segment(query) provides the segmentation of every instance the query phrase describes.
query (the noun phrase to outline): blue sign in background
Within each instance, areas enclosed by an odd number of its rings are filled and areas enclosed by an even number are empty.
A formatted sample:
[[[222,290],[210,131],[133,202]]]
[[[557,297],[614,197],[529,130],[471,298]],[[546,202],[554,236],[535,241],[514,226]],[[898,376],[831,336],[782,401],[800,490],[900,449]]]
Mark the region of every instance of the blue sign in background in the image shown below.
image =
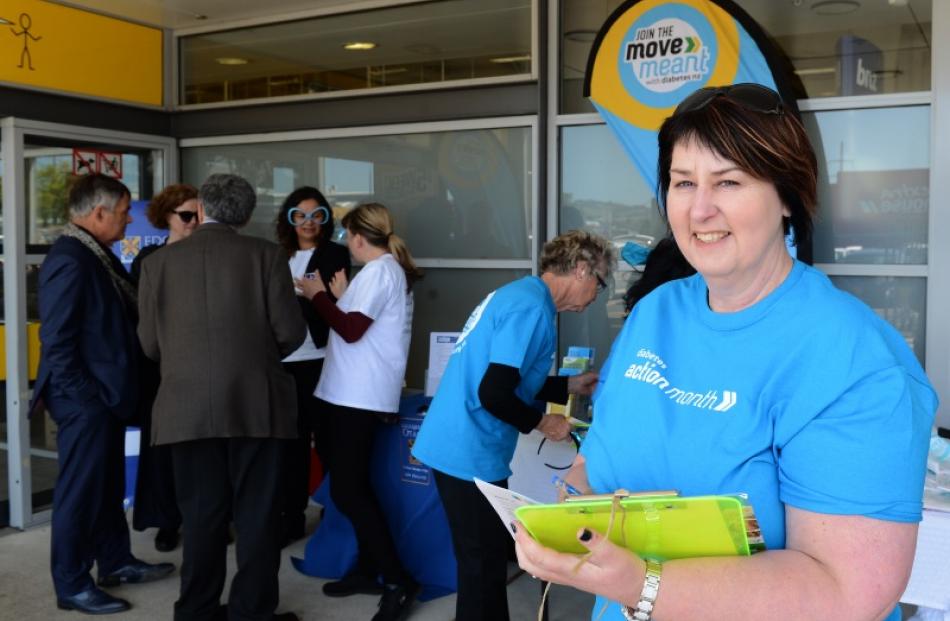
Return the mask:
[[[132,222],[128,224],[124,238],[112,245],[112,250],[120,259],[127,270],[131,269],[132,262],[143,247],[163,243],[167,237],[168,231],[154,227],[148,220],[145,213],[150,200],[137,200],[131,202],[130,211]]]

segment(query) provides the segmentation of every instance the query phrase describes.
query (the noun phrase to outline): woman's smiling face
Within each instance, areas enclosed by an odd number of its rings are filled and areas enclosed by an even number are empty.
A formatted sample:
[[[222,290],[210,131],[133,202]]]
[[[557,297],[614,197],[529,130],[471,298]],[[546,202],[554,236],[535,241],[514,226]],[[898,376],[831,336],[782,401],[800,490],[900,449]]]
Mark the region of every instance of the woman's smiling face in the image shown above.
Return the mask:
[[[694,140],[689,140],[674,145],[670,169],[670,183],[666,204],[667,215],[678,246],[686,258],[705,279],[712,295],[714,287],[731,292],[748,290],[770,280],[775,267],[791,261],[785,243],[783,216],[790,215],[772,183],[755,177],[740,168],[734,163]]]

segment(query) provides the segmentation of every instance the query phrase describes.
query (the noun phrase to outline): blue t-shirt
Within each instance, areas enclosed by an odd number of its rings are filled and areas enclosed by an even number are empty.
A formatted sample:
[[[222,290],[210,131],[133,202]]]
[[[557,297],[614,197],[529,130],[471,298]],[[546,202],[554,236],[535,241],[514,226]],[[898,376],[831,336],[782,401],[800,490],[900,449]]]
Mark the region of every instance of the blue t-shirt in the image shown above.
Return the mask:
[[[797,261],[785,281],[762,301],[737,313],[715,313],[708,308],[706,284],[700,275],[668,283],[639,302],[614,343],[594,399],[594,423],[582,447],[590,483],[596,492],[606,493],[621,488],[632,490],[676,489],[683,495],[747,493],[757,516],[768,550],[785,548],[784,504],[817,513],[859,515],[901,522],[919,522],[929,434],[938,398],[919,364],[901,336],[858,299],[837,289],[824,274]],[[622,620],[618,605],[612,604],[604,620]]]
[[[549,289],[540,278],[532,276],[520,279],[489,294],[471,314],[449,360],[435,396],[425,417],[412,451],[414,457],[429,466],[451,476],[469,481],[476,477],[489,481],[499,481],[511,475],[510,464],[517,441],[518,431],[483,408],[478,397],[478,388],[490,362],[518,368],[521,378],[515,394],[526,403],[532,403],[550,371],[556,346],[555,316],[556,310]]]

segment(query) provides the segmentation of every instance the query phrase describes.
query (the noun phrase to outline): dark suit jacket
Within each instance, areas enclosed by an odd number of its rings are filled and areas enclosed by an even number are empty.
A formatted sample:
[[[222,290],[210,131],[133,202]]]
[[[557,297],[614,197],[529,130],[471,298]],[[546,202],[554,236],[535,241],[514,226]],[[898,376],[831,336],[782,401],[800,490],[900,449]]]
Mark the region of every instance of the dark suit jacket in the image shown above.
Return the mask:
[[[335,299],[330,291],[330,281],[335,273],[341,269],[344,269],[348,279],[350,277],[351,267],[350,255],[347,248],[336,243],[328,241],[320,243],[309,260],[306,269],[307,273],[319,272],[330,297],[335,301]],[[326,346],[329,334],[329,326],[317,313],[312,301],[301,296],[297,296],[298,303],[307,322],[310,335],[316,347],[321,348]]]
[[[143,262],[139,286],[139,337],[146,356],[160,362],[161,381],[152,412],[152,444],[166,444],[199,439],[242,437],[290,439],[297,437],[295,380],[281,366],[281,359],[296,350],[305,338],[306,325],[297,305],[285,253],[274,243],[240,234],[224,224],[210,223],[202,225],[189,237],[166,247]]]
[[[53,245],[40,270],[38,295],[40,319],[41,358],[34,393],[34,401],[53,390],[58,398],[73,401],[79,406],[92,405],[105,408],[118,417],[126,419],[135,414],[138,394],[137,379],[140,353],[135,332],[134,309],[128,308],[99,259],[76,238],[60,237]],[[114,259],[118,269],[123,269],[119,260]]]

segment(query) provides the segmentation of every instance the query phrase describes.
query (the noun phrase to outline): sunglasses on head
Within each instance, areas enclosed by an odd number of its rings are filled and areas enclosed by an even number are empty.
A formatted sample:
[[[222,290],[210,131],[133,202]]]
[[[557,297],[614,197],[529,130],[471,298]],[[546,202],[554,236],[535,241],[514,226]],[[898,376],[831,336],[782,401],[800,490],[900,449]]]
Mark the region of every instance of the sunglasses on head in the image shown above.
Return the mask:
[[[173,211],[181,220],[185,224],[189,224],[192,220],[197,218],[198,213],[195,211],[181,210],[183,211]]]
[[[316,225],[321,225],[325,223],[329,220],[329,210],[325,207],[321,206],[313,211],[308,213],[297,207],[292,208],[288,211],[287,216],[288,222],[295,227],[300,226],[308,221],[313,221]]]
[[[701,88],[688,96],[675,108],[674,115],[701,110],[717,97],[724,97],[729,98],[748,110],[764,114],[783,115],[785,108],[780,96],[774,91],[764,86],[753,83],[740,83],[732,85]]]

